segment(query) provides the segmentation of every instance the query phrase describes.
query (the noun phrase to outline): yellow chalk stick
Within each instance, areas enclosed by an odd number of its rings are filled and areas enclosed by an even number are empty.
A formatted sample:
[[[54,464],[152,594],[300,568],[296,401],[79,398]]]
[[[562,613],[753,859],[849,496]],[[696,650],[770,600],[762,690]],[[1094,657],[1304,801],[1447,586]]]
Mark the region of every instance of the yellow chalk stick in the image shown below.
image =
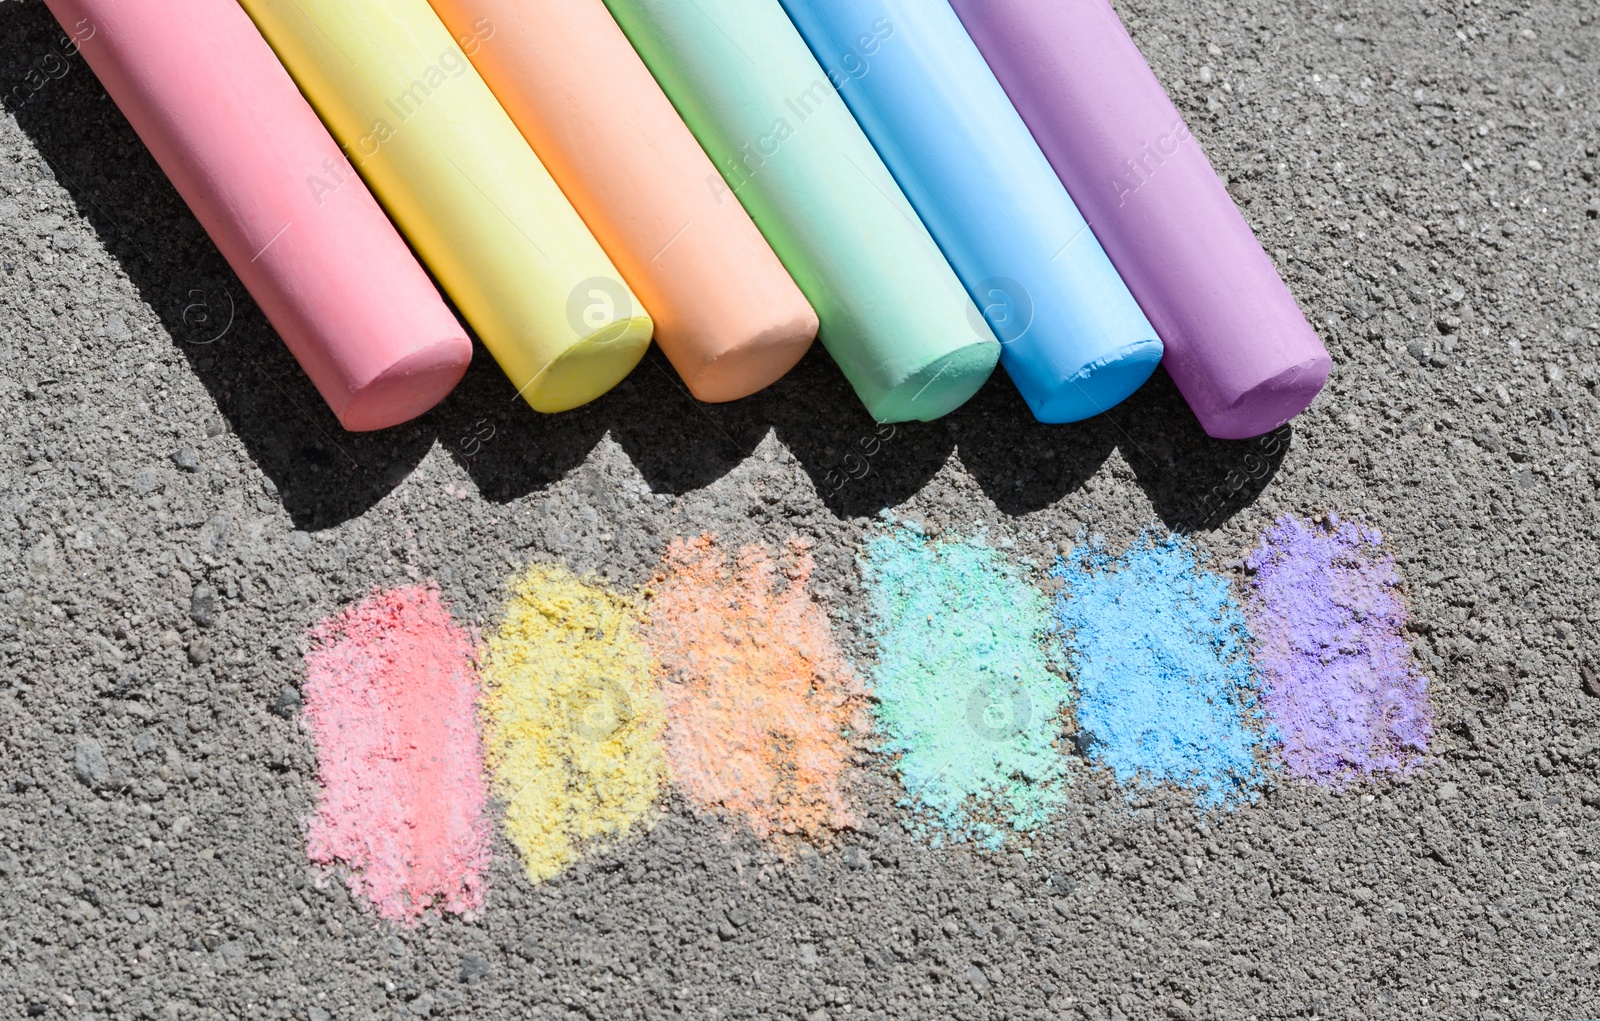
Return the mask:
[[[705,401],[728,401],[753,394],[786,373],[808,349],[819,328],[817,316],[739,202],[715,186],[722,178],[600,0],[429,0],[445,24],[460,37],[485,24],[494,30],[471,55],[474,65],[653,317],[656,341],[695,397]]]
[[[538,411],[563,411],[595,399],[616,384],[641,358],[650,341],[653,322],[467,58],[495,29],[482,19],[454,38],[424,0],[240,0],[368,185],[527,402]],[[309,187],[336,189],[346,168],[336,168]]]

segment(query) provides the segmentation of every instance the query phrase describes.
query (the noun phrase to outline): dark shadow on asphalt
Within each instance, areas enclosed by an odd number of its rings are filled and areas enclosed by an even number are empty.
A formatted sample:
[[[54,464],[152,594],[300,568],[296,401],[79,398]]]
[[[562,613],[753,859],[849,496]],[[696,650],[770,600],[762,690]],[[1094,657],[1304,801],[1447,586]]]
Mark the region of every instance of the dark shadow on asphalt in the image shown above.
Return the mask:
[[[1264,436],[1248,440],[1220,440],[1207,436],[1163,368],[1159,370],[1135,395],[1100,418],[1112,421],[1120,432],[1118,447],[1162,523],[1174,532],[1187,533],[1217,527],[1251,505],[1270,484],[1290,446],[1292,427],[1288,425]]]
[[[0,89],[5,105],[87,221],[164,328],[136,333],[131,341],[102,335],[91,342],[170,345],[180,351],[223,415],[275,487],[297,528],[324,529],[361,514],[401,481],[430,450],[436,434],[428,417],[381,433],[357,434],[344,431],[81,57],[68,56],[62,71],[61,30],[42,3],[0,3]],[[33,74],[46,60],[58,78]]]
[[[940,421],[882,426],[872,420],[820,344],[781,380],[755,396],[723,405],[694,401],[657,347],[616,389],[581,409],[554,415],[539,415],[524,404],[480,344],[462,385],[433,411],[410,423],[374,434],[344,432],[80,56],[42,82],[35,69],[51,52],[61,52],[59,27],[41,4],[2,4],[0,8],[0,85],[11,113],[165,329],[146,332],[132,343],[171,345],[178,349],[277,491],[297,527],[320,530],[360,515],[406,478],[437,441],[445,446],[488,499],[509,502],[539,491],[580,465],[607,433],[622,447],[654,491],[678,494],[711,485],[751,454],[770,429],[792,451],[830,511],[840,517],[869,516],[911,498],[955,454],[999,510],[1012,516],[1037,511],[1078,490],[1117,449],[1165,525],[1181,532],[1217,526],[1254,501],[1270,482],[1289,446],[1289,430],[1246,442],[1207,438],[1163,370],[1125,403],[1081,424],[1045,425],[1035,421],[1001,368],[967,405]]]

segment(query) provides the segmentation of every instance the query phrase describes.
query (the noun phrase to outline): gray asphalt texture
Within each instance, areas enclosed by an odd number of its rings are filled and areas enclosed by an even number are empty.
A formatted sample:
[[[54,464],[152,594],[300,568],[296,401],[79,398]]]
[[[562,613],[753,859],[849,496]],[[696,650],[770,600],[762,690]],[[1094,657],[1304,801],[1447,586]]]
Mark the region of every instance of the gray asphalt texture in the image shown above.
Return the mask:
[[[80,58],[51,61],[60,31],[38,0],[2,0],[0,26],[0,493],[0,1015],[54,1018],[1031,1018],[1554,1018],[1599,1016],[1600,652],[1596,647],[1597,346],[1600,342],[1600,45],[1594,4],[1487,0],[1128,0],[1117,5],[1335,357],[1335,377],[1261,480],[1241,470],[1256,444],[1207,440],[1163,375],[1109,415],[1068,428],[1035,425],[1003,373],[947,420],[901,427],[857,481],[830,476],[875,428],[820,348],[770,391],[730,406],[696,406],[656,352],[611,395],[578,412],[542,418],[522,405],[483,350],[457,393],[420,421],[376,435],[344,435]],[[435,577],[464,618],[492,625],[507,576],[532,559],[555,558],[626,586],[645,582],[668,538],[712,529],[733,543],[815,538],[819,588],[853,657],[869,665],[854,552],[883,509],[959,535],[983,526],[1041,564],[1086,524],[1119,547],[1152,522],[1193,534],[1226,566],[1280,513],[1366,515],[1398,551],[1438,718],[1434,757],[1414,781],[1329,793],[1284,781],[1253,806],[1200,818],[1180,793],[1124,794],[1088,767],[1059,826],[1001,852],[931,847],[902,831],[890,762],[868,761],[865,823],[838,851],[789,859],[672,801],[655,831],[533,889],[501,836],[485,916],[399,931],[380,925],[306,864],[302,822],[314,806],[314,754],[296,716],[303,629],[374,586]],[[1220,489],[1229,499],[1208,522],[1205,495]]]

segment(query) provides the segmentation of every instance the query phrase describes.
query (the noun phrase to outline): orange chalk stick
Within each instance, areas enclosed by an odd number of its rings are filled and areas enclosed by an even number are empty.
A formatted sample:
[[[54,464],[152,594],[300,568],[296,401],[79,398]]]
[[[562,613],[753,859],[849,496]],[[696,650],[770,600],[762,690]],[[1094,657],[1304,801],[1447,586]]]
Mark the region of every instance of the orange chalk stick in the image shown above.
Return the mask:
[[[655,338],[695,396],[706,401],[731,401],[760,390],[787,372],[807,350],[818,329],[818,317],[657,84],[601,0],[429,0],[454,36],[476,38],[468,57],[656,323]]]

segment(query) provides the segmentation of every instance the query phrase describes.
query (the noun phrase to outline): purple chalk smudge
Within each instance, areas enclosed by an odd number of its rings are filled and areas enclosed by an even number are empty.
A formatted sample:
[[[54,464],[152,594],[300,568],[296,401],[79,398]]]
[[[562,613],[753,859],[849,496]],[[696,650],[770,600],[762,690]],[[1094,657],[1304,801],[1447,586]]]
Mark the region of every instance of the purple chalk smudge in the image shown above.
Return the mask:
[[[1249,613],[1265,705],[1280,732],[1286,772],[1331,788],[1382,772],[1407,775],[1420,765],[1432,732],[1432,711],[1427,692],[1428,679],[1416,669],[1404,631],[1408,610],[1399,588],[1400,576],[1392,555],[1382,552],[1379,530],[1330,516],[1326,527],[1285,515],[1270,528],[1245,562],[1254,572]]]

